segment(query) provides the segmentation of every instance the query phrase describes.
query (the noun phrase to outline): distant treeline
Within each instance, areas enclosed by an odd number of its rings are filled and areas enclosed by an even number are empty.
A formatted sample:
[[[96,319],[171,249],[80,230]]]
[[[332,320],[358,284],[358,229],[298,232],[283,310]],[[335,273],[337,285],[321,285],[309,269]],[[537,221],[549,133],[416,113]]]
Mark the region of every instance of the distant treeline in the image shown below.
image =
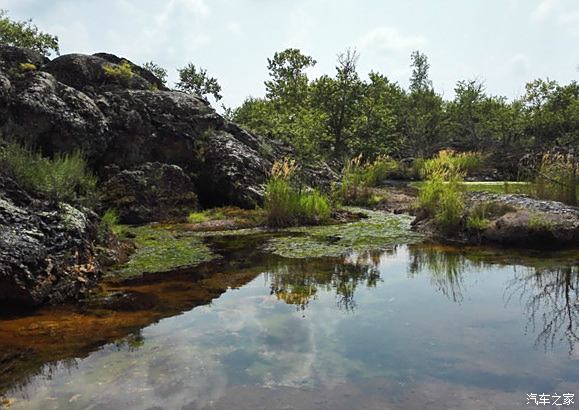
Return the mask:
[[[457,81],[454,100],[446,100],[435,91],[429,76],[429,64],[426,56],[416,50],[411,56],[412,73],[409,88],[405,89],[379,72],[370,72],[368,79],[362,79],[357,70],[358,53],[350,50],[338,55],[335,76],[324,75],[315,79],[308,78],[305,70],[317,63],[314,59],[301,53],[299,49],[287,49],[274,55],[268,62],[270,78],[265,82],[267,91],[265,98],[249,98],[238,108],[227,112],[231,119],[259,133],[284,140],[294,144],[300,156],[345,159],[361,154],[370,159],[385,154],[400,158],[431,156],[445,147],[461,151],[477,151],[488,155],[490,161],[506,171],[516,168],[517,161],[527,152],[541,152],[555,148],[577,151],[579,143],[579,85],[575,80],[567,85],[559,85],[556,81],[539,79],[527,84],[525,95],[511,102],[507,98],[487,94],[484,84],[477,80]]]

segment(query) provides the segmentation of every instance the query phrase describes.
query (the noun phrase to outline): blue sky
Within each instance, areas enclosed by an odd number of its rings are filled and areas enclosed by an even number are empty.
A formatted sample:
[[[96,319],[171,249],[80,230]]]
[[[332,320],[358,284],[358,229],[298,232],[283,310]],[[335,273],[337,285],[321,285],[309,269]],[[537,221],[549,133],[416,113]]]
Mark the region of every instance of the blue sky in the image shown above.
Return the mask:
[[[349,47],[356,47],[360,53],[359,70],[362,77],[371,70],[378,71],[406,87],[410,74],[409,57],[412,50],[419,49],[429,57],[435,90],[451,99],[456,81],[475,78],[484,81],[489,92],[511,98],[521,95],[528,80],[548,77],[564,83],[579,79],[579,0],[238,0],[0,0],[0,8],[8,9],[11,17],[19,19],[32,18],[41,29],[59,35],[62,53],[78,52],[91,53],[106,51],[125,57],[137,63],[153,60],[170,71],[170,80],[176,79],[176,69],[190,62],[207,69],[222,85],[225,105],[238,106],[247,95],[262,96],[264,91],[263,81],[267,78],[266,59],[286,47],[296,47],[315,58],[319,64],[309,72],[313,76],[333,73],[337,53]]]

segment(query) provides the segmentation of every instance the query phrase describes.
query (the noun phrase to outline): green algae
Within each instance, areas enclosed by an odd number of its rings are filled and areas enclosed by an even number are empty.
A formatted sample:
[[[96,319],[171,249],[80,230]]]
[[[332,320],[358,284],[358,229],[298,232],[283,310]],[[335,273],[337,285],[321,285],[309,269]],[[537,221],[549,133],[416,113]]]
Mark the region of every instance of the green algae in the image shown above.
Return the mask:
[[[398,215],[356,208],[346,208],[353,212],[363,212],[367,218],[349,224],[290,228],[283,231],[291,235],[273,238],[265,245],[265,250],[277,255],[288,258],[305,258],[331,256],[338,256],[351,252],[360,252],[385,249],[400,244],[417,243],[423,236],[411,231],[410,227],[413,217],[408,215]]]
[[[203,241],[201,237],[185,231],[177,230],[161,226],[150,225],[137,227],[122,227],[126,235],[134,235],[134,240],[136,247],[136,251],[131,257],[128,263],[117,267],[111,272],[111,276],[117,279],[127,279],[140,276],[145,273],[159,273],[197,266],[202,263],[211,261],[217,257]]]

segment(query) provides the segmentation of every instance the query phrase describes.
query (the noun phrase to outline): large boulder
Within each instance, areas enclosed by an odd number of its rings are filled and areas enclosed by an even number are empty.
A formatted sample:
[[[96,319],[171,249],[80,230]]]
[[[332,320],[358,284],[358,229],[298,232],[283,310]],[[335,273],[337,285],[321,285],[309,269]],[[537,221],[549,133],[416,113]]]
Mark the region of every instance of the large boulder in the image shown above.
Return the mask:
[[[15,137],[39,148],[47,155],[81,149],[87,156],[89,163],[103,180],[106,176],[106,169],[113,165],[129,171],[147,163],[159,162],[179,166],[193,180],[202,206],[231,205],[250,207],[263,202],[264,184],[274,161],[293,152],[288,146],[264,137],[250,133],[216,113],[206,100],[198,96],[177,91],[169,91],[148,71],[114,55],[102,53],[94,55],[71,54],[61,56],[49,62],[40,62],[38,56],[28,56],[28,51],[0,46],[0,61],[3,55],[9,56],[9,61],[34,61],[41,65],[36,69],[24,72],[0,71],[0,134]],[[107,74],[105,67],[116,69],[123,64],[130,64],[132,75],[128,78]],[[306,167],[306,176],[314,183],[329,180],[320,177],[324,168],[311,169]]]
[[[55,205],[48,202],[32,198],[13,181],[7,177],[0,175],[0,305],[8,304],[20,306],[33,306],[45,303],[57,303],[70,298],[78,298],[87,293],[89,289],[97,284],[101,271],[95,256],[93,244],[97,237],[97,216],[90,211],[65,204]]]
[[[197,197],[194,191],[194,186],[189,176],[185,174],[181,168],[175,165],[157,163],[147,163],[134,169],[120,171],[105,182],[102,187],[103,195],[102,201],[104,206],[118,211],[121,222],[131,224],[138,224],[162,220],[183,220],[189,212],[197,208]]]

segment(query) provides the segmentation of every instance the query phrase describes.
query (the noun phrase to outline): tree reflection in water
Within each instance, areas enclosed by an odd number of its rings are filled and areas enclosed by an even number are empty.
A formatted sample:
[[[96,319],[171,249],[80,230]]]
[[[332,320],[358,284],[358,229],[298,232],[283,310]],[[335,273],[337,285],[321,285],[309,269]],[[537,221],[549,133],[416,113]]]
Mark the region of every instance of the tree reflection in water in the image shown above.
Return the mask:
[[[542,345],[547,350],[553,350],[556,342],[566,340],[569,347],[569,354],[573,354],[579,338],[577,327],[579,323],[579,266],[575,263],[569,264],[558,260],[553,263],[559,265],[547,268],[535,266],[540,264],[545,265],[545,261],[538,257],[521,260],[520,256],[515,259],[503,258],[496,260],[496,255],[491,252],[462,253],[455,250],[443,250],[430,248],[410,247],[409,275],[413,276],[426,272],[430,274],[433,285],[444,295],[455,302],[462,303],[464,291],[464,273],[476,270],[488,269],[493,266],[508,265],[513,267],[513,277],[506,285],[505,299],[508,305],[516,296],[521,301],[528,319],[525,330],[537,335],[535,342],[536,346]]]
[[[527,269],[520,272],[516,272],[514,277],[509,283],[507,289],[509,293],[508,301],[517,295],[524,304],[528,318],[528,323],[526,329],[538,334],[535,345],[542,345],[546,350],[552,349],[557,341],[567,340],[570,356],[574,353],[575,347],[579,339],[577,328],[579,321],[579,267],[575,265],[557,268]]]
[[[359,253],[353,253],[340,259],[326,259],[322,258],[298,261],[278,266],[266,273],[266,277],[270,284],[270,293],[289,304],[294,305],[300,310],[305,310],[310,302],[316,299],[319,290],[336,292],[337,305],[341,310],[352,311],[356,308],[355,293],[358,286],[375,287],[380,278],[379,264],[382,256],[391,255],[396,251],[389,251],[371,251]]]

